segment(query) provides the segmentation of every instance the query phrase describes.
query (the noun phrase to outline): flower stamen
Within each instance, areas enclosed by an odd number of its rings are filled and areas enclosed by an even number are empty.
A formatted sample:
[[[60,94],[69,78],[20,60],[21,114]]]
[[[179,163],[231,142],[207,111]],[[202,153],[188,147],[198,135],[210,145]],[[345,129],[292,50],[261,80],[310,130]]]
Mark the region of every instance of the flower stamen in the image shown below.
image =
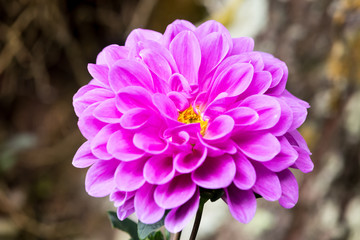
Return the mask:
[[[204,135],[208,124],[208,120],[206,120],[206,121],[202,119],[201,115],[200,115],[194,111],[194,109],[192,105],[190,105],[190,107],[183,111],[179,112],[179,114],[178,121],[186,124],[193,123],[200,123],[201,131],[199,132],[203,135]]]

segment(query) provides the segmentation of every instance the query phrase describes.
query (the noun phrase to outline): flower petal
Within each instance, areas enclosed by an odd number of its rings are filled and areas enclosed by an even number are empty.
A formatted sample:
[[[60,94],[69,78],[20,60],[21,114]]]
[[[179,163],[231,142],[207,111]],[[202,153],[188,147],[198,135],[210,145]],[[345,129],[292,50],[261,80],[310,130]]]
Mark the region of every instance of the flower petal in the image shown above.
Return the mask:
[[[80,131],[85,138],[89,140],[94,138],[103,127],[107,125],[107,124],[101,121],[100,121],[93,116],[93,112],[95,108],[96,108],[98,104],[96,103],[87,108],[81,115],[79,118],[78,125]]]
[[[148,122],[151,117],[153,113],[153,112],[147,109],[141,108],[134,108],[124,113],[120,120],[120,122],[121,126],[126,129],[135,129],[139,128],[143,126]]]
[[[152,30],[144,29],[135,29],[129,34],[125,42],[125,46],[129,48],[135,48],[138,43],[145,40],[149,40],[158,41],[161,39],[162,35],[161,33]]]
[[[194,146],[192,150],[188,152],[186,151],[182,151],[174,156],[174,165],[176,170],[181,173],[189,173],[193,171],[197,168],[204,162],[207,155],[207,149],[203,144],[199,143]]]
[[[98,158],[93,155],[90,148],[90,142],[88,141],[84,143],[83,143],[77,151],[74,157],[72,162],[73,166],[77,167],[78,168],[85,168],[90,166],[98,160]]]
[[[200,75],[204,77],[216,67],[224,58],[227,54],[230,48],[230,46],[225,35],[221,33],[213,32],[200,40],[201,54],[201,63],[200,67],[199,74]]]
[[[248,97],[249,96],[256,95],[260,95],[266,92],[269,88],[271,84],[272,79],[270,73],[266,71],[260,71],[254,73],[253,78],[251,82],[247,88],[244,92],[240,94],[239,98],[244,99]]]
[[[209,189],[213,189],[224,188],[230,185],[233,180],[235,176],[236,171],[236,167],[233,158],[228,155],[222,155],[217,157],[207,157],[203,164],[195,170],[192,174],[192,179],[198,186]]]
[[[236,107],[238,108],[233,108],[225,113],[225,114],[230,116],[234,120],[235,126],[246,126],[254,124],[259,118],[259,116],[256,111],[250,108],[246,107]]]
[[[146,224],[151,224],[155,223],[160,220],[163,216],[165,212],[165,209],[158,206],[155,201],[154,198],[154,191],[156,186],[145,183],[141,188],[137,190],[135,197],[134,206],[135,204],[135,210],[136,214],[140,221]]]
[[[133,143],[133,135],[130,131],[120,128],[112,134],[108,140],[107,145],[107,151],[114,157],[120,160],[125,161],[132,161],[140,158],[144,155],[144,151],[141,150],[135,147]]]
[[[143,185],[144,185],[145,181],[143,174],[143,170],[145,162],[144,158],[138,160],[127,162],[121,162],[117,168],[115,174],[115,181],[117,188],[121,191],[129,192],[130,191],[134,191],[138,189]]]
[[[256,173],[254,168],[250,161],[242,154],[240,153],[233,156],[236,166],[236,174],[233,181],[237,188],[244,190],[247,190],[251,188],[255,184],[256,178]]]
[[[116,97],[116,105],[119,111],[123,113],[125,113],[130,110],[134,108],[139,108],[150,109],[154,108],[153,104],[152,103],[152,99],[150,93],[145,89],[141,87],[135,86],[130,86],[124,88],[119,91]]]
[[[174,103],[172,102],[170,98],[163,94],[157,93],[156,93],[152,96],[153,100],[153,103],[157,108],[162,115],[168,118],[172,119],[177,120],[179,114]]]
[[[204,139],[213,141],[216,140],[222,140],[229,136],[232,131],[234,127],[234,121],[230,116],[226,115],[220,115],[219,117],[215,118],[213,122],[210,123],[208,127],[204,136]]]
[[[85,85],[84,87],[80,88],[78,92],[74,95],[73,101],[73,105],[75,110],[76,115],[80,117],[85,110],[91,105],[95,103],[101,102],[108,99],[112,98],[115,96],[113,92],[109,90],[102,88],[96,87],[92,85]]]
[[[88,68],[87,66],[89,72],[93,78],[101,82],[103,85],[108,87],[109,86],[108,75],[109,69],[107,66],[94,64],[88,64]]]
[[[149,70],[150,70],[160,78],[166,81],[167,81],[172,74],[172,70],[170,65],[168,61],[160,54],[156,51],[152,49],[142,49],[139,54],[146,65],[148,66]]]
[[[251,221],[255,214],[256,210],[256,199],[254,193],[250,190],[241,190],[237,188],[234,184],[233,184],[228,187],[224,189],[227,203],[229,207],[230,212],[234,218],[240,222],[244,223],[248,223]]]
[[[87,172],[85,182],[85,187],[87,192],[90,196],[97,197],[103,197],[108,195],[112,192],[115,187],[114,175],[117,167],[120,162],[117,160],[113,160],[103,161],[99,160],[99,161],[92,165]]]
[[[175,173],[175,169],[173,165],[173,161],[172,157],[159,155],[155,155],[155,156],[150,157],[147,161],[144,167],[144,173],[143,173],[146,180],[148,182],[152,184],[164,184],[168,182],[174,177]]]
[[[190,31],[183,31],[176,36],[171,43],[169,48],[174,58],[180,73],[188,80],[190,84],[197,83],[198,79],[198,73],[201,61],[201,52],[199,43],[194,33]]]
[[[109,82],[111,87],[116,94],[123,88],[129,86],[138,86],[143,87],[149,91],[153,92],[154,86],[153,80],[149,71],[147,67],[143,64],[137,61],[133,60],[125,59],[121,59],[114,64],[110,70],[109,75]]]
[[[181,231],[190,221],[196,213],[198,209],[200,201],[200,195],[199,190],[197,190],[190,200],[185,203],[177,208],[173,208],[168,214],[165,219],[165,227],[169,232],[176,233]]]
[[[120,119],[122,115],[118,110],[115,103],[115,98],[111,98],[101,102],[94,110],[94,114],[93,112],[94,117],[95,117],[101,121],[108,123],[116,123],[120,122]]]
[[[258,113],[259,117],[258,121],[249,127],[249,129],[254,130],[264,129],[268,129],[274,126],[279,121],[281,113],[281,110],[279,102],[277,101],[275,97],[271,97],[266,95],[254,95],[247,98],[242,102],[241,102],[240,106],[244,107],[248,107],[253,109]]]
[[[281,147],[278,139],[269,133],[256,133],[251,134],[250,133],[240,136],[233,137],[233,140],[237,143],[240,150],[247,156],[255,160],[260,161],[266,161],[270,160],[276,156],[280,151]]]
[[[163,185],[157,186],[154,194],[154,198],[157,204],[161,207],[167,209],[178,207],[188,201],[194,194],[196,190],[196,184],[192,180],[189,175],[178,175],[169,182]]]
[[[112,154],[109,153],[107,149],[107,144],[111,135],[117,131],[119,130],[120,126],[117,124],[110,124],[101,129],[91,142],[91,149],[93,154],[97,157],[104,160],[108,160],[113,158]]]
[[[281,150],[279,154],[277,155],[271,160],[263,163],[263,165],[269,169],[274,172],[279,172],[293,165],[298,158],[299,155],[295,149],[293,148],[285,137],[281,137],[280,136],[279,141],[281,145]]]
[[[314,165],[312,161],[311,160],[309,153],[305,150],[301,148],[295,146],[293,147],[298,153],[298,159],[297,159],[292,167],[296,168],[305,173],[308,173],[312,171],[314,167]]]
[[[298,200],[299,189],[298,184],[295,177],[290,170],[287,169],[283,171],[276,174],[278,175],[280,181],[282,192],[282,194],[279,200],[279,203],[282,207],[287,208],[291,208],[295,206]]]
[[[248,37],[241,37],[237,38],[232,38],[233,46],[233,47],[232,51],[230,55],[237,55],[245,52],[249,52],[253,51],[254,47],[254,41],[252,38]]]
[[[106,65],[109,67],[110,67],[118,60],[127,58],[129,53],[129,49],[123,46],[116,45],[115,43],[104,48],[98,56],[97,61],[96,59],[96,64]]]
[[[180,32],[185,31],[194,31],[196,28],[192,23],[186,20],[175,20],[174,22],[167,26],[163,36],[163,42],[164,46],[169,47],[169,46],[172,41]]]
[[[228,93],[229,97],[233,96],[237,96],[243,92],[249,85],[251,83],[254,72],[252,65],[248,63],[235,63],[227,68],[216,77],[209,91],[209,99],[211,100],[216,98],[220,93],[224,92]]]
[[[159,137],[159,129],[149,128],[147,128],[135,133],[133,140],[134,145],[138,148],[143,150],[148,153],[153,154],[159,154],[163,152],[167,149],[169,145],[167,141]]]
[[[174,91],[170,92],[167,95],[173,102],[176,107],[177,111],[183,111],[189,108],[189,102],[187,98],[182,94],[178,92]]]
[[[256,172],[256,180],[255,184],[252,189],[252,190],[260,195],[265,199],[269,201],[275,201],[279,199],[281,197],[282,191],[279,179],[277,175],[263,166],[259,163],[253,162]]]

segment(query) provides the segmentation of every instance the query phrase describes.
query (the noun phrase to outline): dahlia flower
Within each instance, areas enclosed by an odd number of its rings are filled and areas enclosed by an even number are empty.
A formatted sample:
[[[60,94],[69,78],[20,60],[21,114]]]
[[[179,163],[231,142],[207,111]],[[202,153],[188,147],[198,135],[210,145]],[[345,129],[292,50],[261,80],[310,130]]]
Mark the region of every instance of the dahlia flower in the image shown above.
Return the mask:
[[[247,223],[255,216],[257,195],[269,201],[277,201],[285,208],[292,208],[298,200],[298,183],[289,168],[294,168],[306,173],[313,169],[308,146],[297,129],[306,119],[308,104],[294,96],[285,89],[288,73],[286,64],[272,55],[262,52],[253,51],[254,41],[249,37],[232,38],[226,28],[216,21],[208,21],[197,27],[185,20],[176,20],[167,27],[164,34],[144,29],[133,30],[126,39],[125,46],[111,45],[104,48],[97,57],[96,63],[87,65],[93,79],[76,93],[73,99],[74,110],[79,118],[78,125],[82,134],[87,140],[78,150],[73,160],[73,166],[80,168],[90,167],[87,172],[85,183],[87,194],[96,197],[109,196],[117,209],[118,218],[122,220],[134,212],[141,223],[152,224],[165,217],[165,228],[171,232],[179,232],[193,218],[199,206],[200,192],[214,189],[224,191],[222,199],[226,202],[233,217],[243,223]]]

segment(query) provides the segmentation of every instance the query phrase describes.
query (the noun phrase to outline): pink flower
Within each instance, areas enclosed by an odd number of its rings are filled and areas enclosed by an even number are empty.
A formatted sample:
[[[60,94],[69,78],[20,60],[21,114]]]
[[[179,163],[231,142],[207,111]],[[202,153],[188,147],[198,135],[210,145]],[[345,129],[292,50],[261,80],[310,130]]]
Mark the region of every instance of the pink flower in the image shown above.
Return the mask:
[[[149,30],[137,29],[131,32],[126,41],[125,46],[111,45],[102,50],[98,56],[95,64],[89,64],[88,69],[93,79],[76,93],[73,102],[80,131],[87,140],[78,150],[72,164],[80,168],[90,167],[86,176],[86,190],[90,196],[101,197],[109,195],[117,208],[118,218],[124,219],[134,212],[143,223],[149,224],[158,222],[169,209],[164,226],[171,232],[179,232],[190,221],[198,209],[200,189],[222,189],[225,193],[223,198],[234,218],[246,224],[253,218],[256,208],[255,193],[270,201],[278,201],[285,208],[292,208],[298,200],[298,184],[289,168],[296,168],[305,173],[313,170],[308,146],[297,129],[306,119],[308,104],[292,95],[285,89],[288,73],[285,63],[267,53],[253,51],[254,43],[250,37],[232,38],[224,26],[215,21],[208,21],[197,27],[185,20],[177,20],[168,26],[164,34]]]

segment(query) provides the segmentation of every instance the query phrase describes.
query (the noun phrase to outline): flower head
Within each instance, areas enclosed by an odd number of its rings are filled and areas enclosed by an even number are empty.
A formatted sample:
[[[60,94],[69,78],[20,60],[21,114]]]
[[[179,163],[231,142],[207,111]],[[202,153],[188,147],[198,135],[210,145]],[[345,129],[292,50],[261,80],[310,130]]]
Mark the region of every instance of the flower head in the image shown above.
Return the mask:
[[[285,89],[288,73],[285,63],[267,53],[253,51],[254,42],[250,37],[232,38],[224,26],[215,21],[208,21],[197,27],[184,20],[177,20],[168,26],[164,34],[149,30],[137,29],[131,32],[126,41],[125,46],[111,45],[103,49],[98,56],[95,64],[89,64],[88,69],[93,79],[75,94],[73,104],[79,120],[78,125],[81,132],[87,140],[78,150],[73,161],[74,166],[82,168],[90,166],[86,176],[86,189],[90,196],[101,197],[109,195],[117,208],[118,218],[124,219],[134,212],[143,223],[156,223],[169,210],[165,220],[165,227],[172,232],[180,231],[194,215],[199,205],[200,189],[221,189],[224,193],[223,198],[234,218],[246,224],[253,218],[256,208],[256,193],[269,201],[278,201],[285,208],[292,208],[298,200],[298,186],[295,178],[289,168],[296,168],[306,173],[313,169],[309,149],[297,129],[306,119],[308,104],[292,95]]]

